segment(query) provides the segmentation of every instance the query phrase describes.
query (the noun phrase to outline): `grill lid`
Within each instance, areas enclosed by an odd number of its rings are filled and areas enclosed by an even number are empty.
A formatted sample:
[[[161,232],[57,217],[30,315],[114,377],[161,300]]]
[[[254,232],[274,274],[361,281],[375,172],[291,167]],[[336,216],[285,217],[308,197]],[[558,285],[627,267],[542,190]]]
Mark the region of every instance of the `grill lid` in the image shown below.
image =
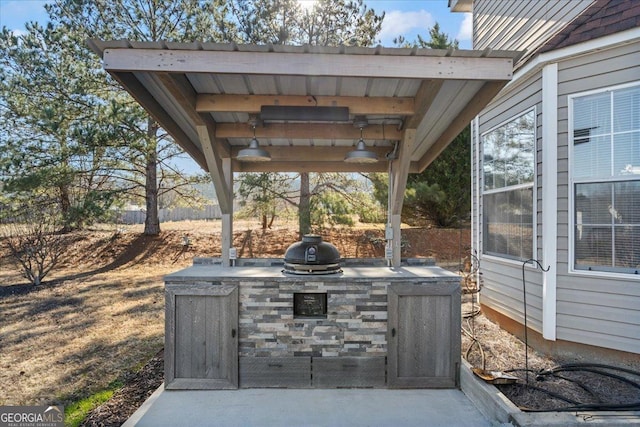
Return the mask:
[[[303,236],[302,241],[291,244],[285,253],[285,272],[297,274],[328,274],[341,272],[340,266],[341,260],[339,252],[335,246],[329,243],[322,241],[322,237],[318,235],[309,234]]]

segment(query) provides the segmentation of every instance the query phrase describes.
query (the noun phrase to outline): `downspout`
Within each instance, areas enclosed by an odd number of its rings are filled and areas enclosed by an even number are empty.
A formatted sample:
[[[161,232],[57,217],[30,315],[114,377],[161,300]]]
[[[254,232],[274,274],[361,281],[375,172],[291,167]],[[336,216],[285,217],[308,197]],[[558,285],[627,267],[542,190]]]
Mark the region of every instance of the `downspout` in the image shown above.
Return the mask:
[[[542,257],[544,264],[549,266],[548,271],[542,273],[542,321],[543,337],[548,340],[556,341],[556,315],[557,243],[557,209],[558,129],[558,63],[553,63],[544,66],[542,70],[542,204]]]

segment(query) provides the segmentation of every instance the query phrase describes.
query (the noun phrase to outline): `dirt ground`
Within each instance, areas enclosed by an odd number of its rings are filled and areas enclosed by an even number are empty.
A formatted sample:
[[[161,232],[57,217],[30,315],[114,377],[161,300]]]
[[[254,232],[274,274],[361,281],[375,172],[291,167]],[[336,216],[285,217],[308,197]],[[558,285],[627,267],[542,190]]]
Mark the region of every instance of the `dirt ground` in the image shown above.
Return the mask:
[[[477,304],[472,304],[472,295],[463,295],[463,313],[467,313],[462,321],[462,356],[475,368],[479,368],[489,372],[499,372],[517,378],[517,382],[510,384],[501,384],[501,380],[496,380],[497,388],[523,411],[625,410],[627,409],[640,410],[640,360],[627,362],[598,360],[578,354],[562,357],[551,357],[529,348],[526,353],[524,343],[489,320],[481,313],[473,318],[470,314],[478,310]],[[529,371],[524,370],[528,366]]]
[[[126,384],[110,401],[93,411],[84,425],[116,426],[125,421],[162,381],[162,358],[164,319],[163,275],[190,265],[193,257],[220,256],[220,222],[195,222],[164,223],[159,237],[144,237],[141,226],[104,226],[65,236],[65,250],[59,267],[36,290],[26,283],[8,257],[4,246],[0,240],[0,396],[0,405],[45,404],[63,404],[102,389],[117,378]],[[452,230],[403,228],[403,257],[434,257],[441,266],[457,272],[467,263],[463,256],[469,252],[470,230]],[[524,347],[521,342],[480,315],[466,323],[467,334],[463,334],[463,357],[471,341],[468,335],[474,334],[483,345],[487,369],[504,370],[523,366]],[[289,244],[298,241],[295,224],[282,224],[265,231],[257,229],[257,223],[235,222],[234,243],[240,257],[282,257]],[[319,234],[337,247],[343,257],[382,257],[384,253],[383,226],[362,225],[355,228],[319,230]],[[640,400],[639,389],[625,388],[616,383],[605,390],[623,396],[623,402]],[[530,367],[549,368],[566,361],[556,361],[529,350]],[[505,390],[528,406],[531,394],[510,386],[513,391]],[[467,356],[476,366],[481,366],[477,345]],[[474,311],[467,301],[463,311]],[[547,399],[535,396],[535,401]]]

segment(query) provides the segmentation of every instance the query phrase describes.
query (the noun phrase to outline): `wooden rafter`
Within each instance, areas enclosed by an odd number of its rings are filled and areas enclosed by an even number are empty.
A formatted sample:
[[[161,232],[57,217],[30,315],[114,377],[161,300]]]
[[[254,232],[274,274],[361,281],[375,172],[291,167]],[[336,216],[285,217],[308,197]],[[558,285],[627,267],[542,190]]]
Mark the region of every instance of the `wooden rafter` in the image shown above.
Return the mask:
[[[140,44],[124,41],[103,42],[89,41],[91,48],[102,56],[104,68],[122,84],[202,167],[210,172],[222,209],[222,256],[224,265],[229,265],[233,233],[233,172],[389,172],[390,181],[388,223],[393,234],[389,239],[393,266],[400,266],[401,239],[400,230],[401,214],[408,174],[422,171],[489,102],[512,77],[513,61],[521,55],[517,52],[442,51],[427,49],[292,47],[241,46],[206,43],[173,44],[164,42]],[[260,124],[254,133],[247,123],[248,115],[260,114],[262,106],[305,107],[347,107],[352,121],[357,116],[365,116],[369,122],[362,135],[368,148],[376,152],[381,161],[372,164],[346,163],[343,158],[360,136],[360,130],[349,123],[286,122]],[[270,162],[239,162],[236,156],[254,134],[271,156]],[[398,147],[393,156],[387,156],[395,143]]]

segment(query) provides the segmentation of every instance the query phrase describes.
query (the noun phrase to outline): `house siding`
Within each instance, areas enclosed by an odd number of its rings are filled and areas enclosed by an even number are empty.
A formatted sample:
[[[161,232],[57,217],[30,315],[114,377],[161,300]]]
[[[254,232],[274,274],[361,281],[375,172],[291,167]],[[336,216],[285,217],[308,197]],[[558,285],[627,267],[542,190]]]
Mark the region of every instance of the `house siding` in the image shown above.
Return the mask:
[[[568,130],[569,126],[568,96],[586,91],[601,89],[640,81],[640,42],[626,45],[564,60],[558,64],[558,131],[558,267],[557,290],[557,338],[560,339],[636,353],[640,352],[640,279],[631,275],[595,276],[587,273],[571,272],[570,246],[571,218]]]
[[[536,115],[536,179],[534,183],[534,195],[536,202],[534,223],[536,235],[534,239],[536,246],[535,257],[539,257],[541,218],[541,196],[539,175],[541,171],[541,122],[542,82],[540,73],[520,82],[514,82],[513,86],[497,96],[479,116],[479,134],[475,139],[476,143],[480,141],[479,137],[486,132],[524,112],[528,111],[535,107]],[[517,261],[503,260],[497,257],[480,255],[480,265],[482,273],[483,287],[481,295],[481,303],[524,324],[522,263]],[[542,277],[540,271],[525,266],[525,282],[527,294],[527,325],[535,331],[542,332]],[[479,156],[474,157],[473,171],[478,171],[480,202],[474,204],[474,222],[481,225],[482,217],[482,149],[480,145]],[[475,249],[482,254],[482,227],[478,227],[479,238]]]
[[[616,47],[574,56],[558,62],[557,213],[556,339],[640,354],[640,277],[631,275],[592,274],[571,271],[570,247],[571,215],[568,131],[569,127],[568,95],[606,88],[640,81],[640,41]],[[535,105],[537,114],[536,219],[536,258],[542,258],[541,198],[544,181],[541,175],[542,150],[546,148],[541,138],[542,115],[541,78],[541,68],[508,85],[478,117],[479,135],[474,135],[474,143],[479,143],[481,134]],[[481,303],[519,322],[523,323],[522,272],[520,264],[481,255],[481,271],[484,286],[481,295]],[[542,275],[539,270],[526,268],[528,310],[527,315],[528,325],[539,333],[542,329]],[[480,196],[473,206],[474,224],[482,224],[482,163],[481,145],[478,154],[473,157],[473,169],[479,181]],[[478,226],[480,236],[474,247],[481,253],[482,243],[482,228]]]
[[[481,268],[484,285],[479,299],[482,304],[519,322],[524,325],[524,310],[523,297],[524,293],[522,279],[522,267],[514,264],[509,264],[494,260],[489,260],[485,257],[481,262]],[[538,332],[542,333],[542,296],[541,273],[531,271],[527,266],[525,272],[527,299],[527,321],[528,327]]]
[[[474,49],[495,49],[516,50],[532,52],[541,46],[574,19],[589,6],[594,0],[576,0],[568,1],[546,0],[523,0],[515,1],[493,0],[475,0],[473,8],[473,24],[474,30],[473,41]]]

